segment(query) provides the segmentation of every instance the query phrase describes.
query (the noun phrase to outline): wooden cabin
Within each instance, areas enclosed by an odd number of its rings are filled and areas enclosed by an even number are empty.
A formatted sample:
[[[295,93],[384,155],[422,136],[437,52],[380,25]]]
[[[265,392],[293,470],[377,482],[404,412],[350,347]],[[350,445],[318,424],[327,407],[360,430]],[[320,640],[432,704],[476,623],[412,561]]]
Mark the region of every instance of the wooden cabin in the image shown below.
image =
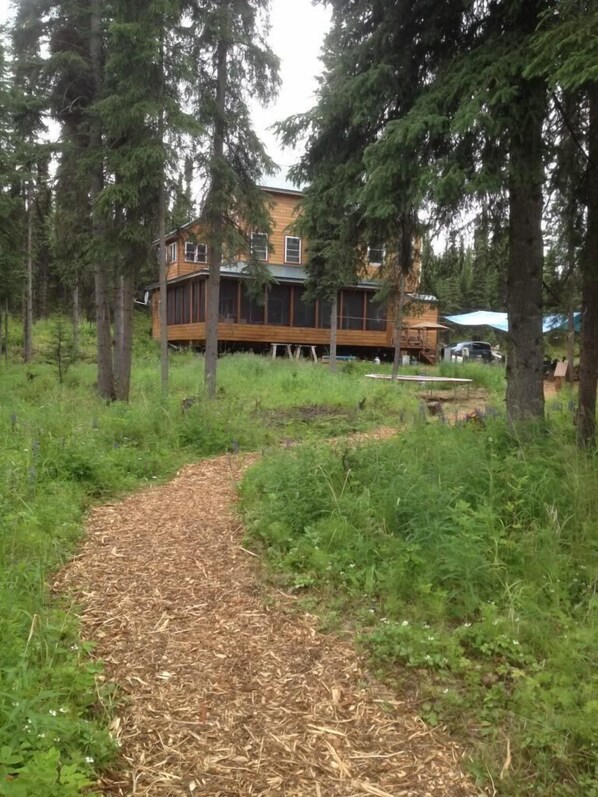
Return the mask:
[[[271,201],[272,232],[269,238],[257,229],[252,234],[253,253],[266,264],[275,281],[266,291],[262,303],[255,301],[248,293],[243,261],[222,264],[221,271],[219,341],[222,349],[238,349],[269,350],[273,344],[315,346],[319,354],[326,352],[329,346],[331,305],[325,301],[304,301],[305,267],[307,242],[292,234],[291,227],[302,192],[282,182],[274,181],[262,187]],[[167,235],[168,336],[169,342],[201,348],[206,341],[206,305],[208,286],[208,247],[201,239],[201,229],[196,220]],[[393,346],[394,327],[392,319],[375,297],[379,284],[376,278],[384,253],[383,248],[369,247],[368,252],[369,265],[367,277],[340,291],[338,298],[338,331],[337,342],[339,354],[390,356]],[[435,362],[438,331],[421,327],[438,321],[437,305],[433,297],[422,297],[417,294],[418,272],[407,285],[409,314],[403,325],[401,348],[423,362]],[[160,334],[158,286],[152,286],[152,335],[157,340]]]

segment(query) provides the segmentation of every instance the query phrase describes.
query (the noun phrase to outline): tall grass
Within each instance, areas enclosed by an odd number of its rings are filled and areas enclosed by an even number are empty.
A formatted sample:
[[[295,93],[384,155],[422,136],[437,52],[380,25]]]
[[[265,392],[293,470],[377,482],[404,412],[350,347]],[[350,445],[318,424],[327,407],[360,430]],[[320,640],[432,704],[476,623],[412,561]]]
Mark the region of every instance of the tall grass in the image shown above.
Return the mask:
[[[113,695],[97,680],[99,665],[91,661],[88,645],[82,642],[70,607],[51,592],[52,575],[74,552],[81,535],[85,512],[92,504],[167,478],[183,463],[228,450],[268,449],[283,440],[327,437],[384,423],[400,426],[418,415],[418,401],[413,392],[363,380],[361,369],[349,368],[334,376],[321,366],[240,355],[220,360],[218,400],[208,405],[203,399],[203,359],[190,353],[172,355],[171,396],[167,401],[160,400],[158,362],[153,344],[137,343],[130,405],[107,404],[94,396],[95,367],[85,361],[72,365],[59,385],[55,365],[46,353],[51,347],[52,328],[50,323],[38,327],[36,341],[37,360],[28,367],[0,364],[0,795],[15,797],[67,797],[78,794],[115,752],[107,729]],[[194,395],[198,399],[188,411],[182,412],[181,401]],[[84,334],[84,352],[91,353],[91,336]]]
[[[243,486],[243,504],[252,537],[262,543],[280,580],[294,588],[315,587],[329,615],[351,616],[374,660],[392,677],[412,669],[426,686],[422,711],[430,722],[446,721],[477,746],[475,770],[483,782],[490,773],[504,795],[597,795],[598,718],[596,652],[598,648],[598,488],[595,459],[577,455],[569,418],[557,413],[551,419],[549,431],[522,442],[500,421],[451,428],[438,424],[419,424],[403,432],[396,440],[355,450],[314,446],[277,454],[263,461],[249,474]]]

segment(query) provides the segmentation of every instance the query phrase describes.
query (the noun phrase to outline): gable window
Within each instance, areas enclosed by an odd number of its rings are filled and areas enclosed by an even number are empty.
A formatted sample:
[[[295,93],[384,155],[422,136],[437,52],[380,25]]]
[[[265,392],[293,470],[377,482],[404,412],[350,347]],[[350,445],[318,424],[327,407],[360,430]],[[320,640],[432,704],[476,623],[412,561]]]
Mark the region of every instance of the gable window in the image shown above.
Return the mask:
[[[171,242],[167,247],[167,263],[175,263],[177,260],[177,246],[176,242]]]
[[[285,262],[292,264],[301,264],[301,241],[300,237],[290,236],[285,236]]]
[[[261,261],[268,261],[268,234],[255,232],[251,234],[251,252],[255,258]]]
[[[375,265],[379,266],[383,263],[385,255],[385,248],[379,244],[375,244],[368,247],[368,263],[371,265]]]
[[[207,263],[207,245],[203,243],[196,243],[188,241],[185,244],[185,261],[188,262]]]

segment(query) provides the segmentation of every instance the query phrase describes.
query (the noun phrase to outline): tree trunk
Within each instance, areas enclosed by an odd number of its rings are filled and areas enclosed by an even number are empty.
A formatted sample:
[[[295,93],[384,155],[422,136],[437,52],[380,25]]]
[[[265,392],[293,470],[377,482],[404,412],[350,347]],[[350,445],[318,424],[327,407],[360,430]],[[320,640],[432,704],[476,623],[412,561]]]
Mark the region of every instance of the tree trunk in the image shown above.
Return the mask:
[[[567,315],[567,360],[568,364],[567,377],[567,381],[572,384],[574,380],[574,362],[575,340],[575,326],[574,309],[570,300]]]
[[[78,279],[76,276],[76,282],[73,289],[72,302],[72,344],[73,354],[75,358],[78,358],[80,354],[80,337],[79,333],[80,321],[80,296]]]
[[[4,324],[4,351],[5,365],[8,366],[9,357],[8,356],[9,334],[9,316],[8,299],[5,303]]]
[[[582,300],[579,402],[577,432],[577,440],[580,448],[594,449],[596,442],[596,400],[598,376],[598,82],[594,82],[589,85],[590,111],[587,186],[587,224],[582,263]]]
[[[392,372],[392,381],[396,380],[399,369],[401,357],[401,338],[403,319],[403,315],[405,295],[405,273],[401,270],[399,278],[399,293],[397,301],[397,312],[395,317],[394,330],[394,350]]]
[[[160,333],[160,376],[161,391],[163,398],[167,398],[169,391],[169,363],[168,338],[167,285],[166,240],[166,191],[164,183],[165,176],[163,173],[162,181],[159,191],[159,311]]]
[[[25,363],[29,363],[32,359],[33,347],[33,237],[33,193],[31,179],[27,187],[27,237],[26,260],[26,285],[25,289],[23,323],[24,339],[23,358]]]
[[[129,400],[131,372],[133,327],[134,274],[129,270],[119,276],[115,309],[115,399],[125,402]]]
[[[338,292],[336,292],[331,301],[330,335],[329,369],[332,373],[336,373],[337,367],[337,343],[338,321]]]
[[[208,281],[206,346],[205,353],[205,387],[209,398],[216,397],[216,376],[218,357],[218,336],[220,273],[223,249],[223,191],[222,164],[224,152],[225,124],[225,104],[227,80],[227,67],[228,45],[222,39],[218,45],[216,56],[217,66],[217,82],[213,147],[211,170],[210,191],[212,198],[212,207],[208,212],[210,231],[209,276]]]
[[[99,395],[113,401],[115,394],[112,355],[112,344],[110,314],[108,269],[100,252],[103,229],[96,203],[103,187],[103,165],[101,157],[101,131],[100,122],[96,115],[91,115],[89,145],[90,155],[95,161],[91,168],[92,238],[95,245],[94,257],[95,259],[94,270],[96,318],[97,362],[97,388]],[[95,100],[99,98],[101,90],[102,76],[101,0],[90,0],[90,58]]]
[[[160,90],[158,128],[158,135],[163,157],[159,190],[158,225],[159,244],[158,248],[159,270],[159,313],[160,335],[160,379],[161,393],[164,400],[169,394],[169,361],[168,340],[167,283],[166,220],[167,205],[166,190],[166,150],[164,138],[165,134],[165,74],[164,39],[163,34],[160,43]]]
[[[507,339],[507,384],[506,399],[507,411],[510,421],[539,420],[544,418],[543,372],[542,292],[543,284],[542,194],[543,178],[543,149],[542,128],[545,104],[545,87],[541,80],[521,81],[519,101],[519,125],[511,134],[509,177],[509,253],[507,265],[507,308],[509,319],[509,331]]]

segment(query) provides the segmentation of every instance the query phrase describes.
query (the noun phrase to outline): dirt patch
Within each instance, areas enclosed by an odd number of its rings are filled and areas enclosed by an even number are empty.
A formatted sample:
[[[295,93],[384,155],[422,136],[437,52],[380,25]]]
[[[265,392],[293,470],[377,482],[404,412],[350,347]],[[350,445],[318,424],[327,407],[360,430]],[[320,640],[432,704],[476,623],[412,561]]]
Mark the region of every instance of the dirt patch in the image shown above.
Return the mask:
[[[325,405],[308,405],[302,406],[279,409],[263,410],[258,410],[256,414],[263,419],[270,423],[277,425],[285,425],[291,422],[308,422],[323,419],[328,420],[337,418],[348,419],[350,416],[346,409],[338,407]]]
[[[69,592],[82,607],[83,634],[96,642],[96,655],[106,663],[106,677],[120,685],[122,704],[112,729],[122,745],[121,765],[100,783],[104,796],[147,795],[154,797],[261,795],[307,796],[452,797],[480,794],[460,768],[461,751],[453,742],[426,726],[406,699],[394,694],[371,677],[364,662],[347,641],[317,632],[317,618],[297,613],[293,597],[261,586],[259,558],[242,547],[243,530],[235,509],[237,483],[257,456],[221,456],[183,469],[171,483],[138,493],[117,504],[100,507],[90,514],[85,545],[59,578],[56,587]],[[386,429],[380,438],[396,432]]]

